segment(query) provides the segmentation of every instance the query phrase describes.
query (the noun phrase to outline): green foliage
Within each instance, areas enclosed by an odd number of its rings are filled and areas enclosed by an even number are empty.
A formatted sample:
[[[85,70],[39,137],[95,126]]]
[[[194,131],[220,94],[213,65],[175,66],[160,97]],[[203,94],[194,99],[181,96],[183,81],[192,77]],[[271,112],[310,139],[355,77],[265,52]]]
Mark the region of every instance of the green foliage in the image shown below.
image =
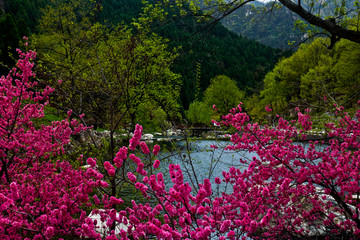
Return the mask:
[[[245,96],[245,92],[240,90],[239,89],[235,81],[228,77],[223,75],[219,75],[212,79],[210,85],[206,90],[204,94],[204,103],[209,107],[215,105],[218,111],[221,115],[228,113],[229,109],[236,107],[240,102],[244,100]]]
[[[99,18],[100,22],[102,22],[106,25],[113,26],[123,22],[127,24],[131,23],[133,18],[135,18],[141,13],[142,9],[142,5],[141,1],[133,0],[103,0],[102,3],[103,8],[101,12],[99,14]]]
[[[296,106],[303,108],[311,108],[313,112],[322,114],[327,109],[329,104],[335,104],[339,106],[344,106],[350,109],[354,106],[359,99],[360,95],[360,90],[359,86],[360,80],[360,72],[358,67],[360,62],[360,45],[346,40],[342,40],[331,50],[326,48],[327,42],[323,39],[317,39],[310,44],[302,45],[291,57],[282,59],[271,72],[267,74],[264,80],[264,89],[260,95],[260,102],[257,106],[253,106],[252,112],[259,112],[269,103],[274,112],[283,113],[291,111]]]
[[[213,110],[207,105],[203,102],[195,101],[190,104],[189,109],[187,113],[187,119],[190,123],[195,124],[210,124],[211,122]]]
[[[0,2],[0,59],[1,63],[6,66],[0,66],[0,75],[6,74],[8,71],[7,67],[12,66],[16,63],[12,57],[16,52],[16,48],[18,47],[20,38],[24,36],[28,36],[32,33],[37,21],[40,16],[39,8],[44,7],[49,0],[4,0]]]
[[[66,115],[64,114],[60,116],[58,113],[57,109],[54,108],[49,106],[50,105],[46,105],[44,109],[45,116],[43,118],[34,120],[34,124],[37,126],[46,125],[52,125],[50,124],[54,121],[60,121],[66,118]]]
[[[153,101],[143,103],[138,106],[137,113],[137,117],[135,121],[139,124],[143,126],[144,130],[145,128],[147,132],[162,132],[167,130],[166,127],[167,127],[166,122],[168,118],[166,112]]]
[[[261,100],[259,94],[256,94],[256,93],[248,97],[244,102],[244,107],[251,117],[256,118],[256,120],[260,121],[265,119],[266,121],[266,114],[264,111],[264,105],[263,107],[260,103]]]
[[[4,41],[0,41],[3,51],[7,55],[9,45],[13,49],[17,48],[19,38],[24,35],[29,35],[34,29],[40,16],[42,16],[38,29],[38,35],[42,35],[42,40],[35,44],[38,49],[47,48],[48,56],[63,55],[67,60],[67,71],[56,70],[61,73],[61,78],[65,79],[70,71],[77,80],[82,78],[82,70],[76,69],[71,63],[77,62],[84,52],[78,50],[94,46],[101,36],[103,29],[97,30],[88,30],[97,22],[101,22],[101,27],[110,32],[117,29],[119,23],[123,26],[132,24],[133,28],[132,34],[137,34],[142,31],[154,31],[161,36],[170,39],[169,46],[173,48],[182,48],[178,51],[179,56],[170,67],[172,71],[181,75],[182,86],[180,91],[183,108],[187,109],[190,103],[195,100],[195,94],[201,100],[204,91],[210,84],[210,79],[218,75],[224,74],[235,80],[240,87],[250,93],[256,92],[260,89],[263,77],[274,65],[281,53],[271,48],[265,47],[255,42],[231,33],[221,25],[217,25],[209,33],[206,29],[207,22],[197,22],[193,17],[179,18],[173,18],[179,14],[179,9],[175,8],[168,2],[162,5],[156,4],[156,1],[151,1],[145,6],[141,0],[104,0],[100,1],[34,0],[10,0],[5,2],[9,9],[6,13],[12,13],[13,23],[8,19],[5,26],[0,29],[8,29],[1,36]],[[87,31],[99,31],[99,36],[92,34],[93,39],[89,39],[91,34],[86,35]],[[46,75],[40,77],[47,78],[54,76],[55,72],[46,71]],[[62,46],[62,51],[49,53],[54,45],[58,51]],[[1,57],[1,59],[9,65],[10,58]],[[25,34],[19,33],[18,28],[27,29]],[[87,56],[83,61],[83,68],[87,68]],[[61,36],[64,42],[56,40],[56,35]],[[196,70],[199,63],[201,67],[201,73]],[[49,59],[49,63],[43,63],[43,67],[50,64],[52,60]],[[32,17],[21,22],[27,15]],[[71,101],[71,96],[62,100]],[[146,26],[146,29],[140,30],[141,26]],[[12,39],[3,39],[8,35]],[[73,8],[69,7],[71,2]],[[159,19],[164,21],[158,23]],[[40,46],[44,42],[44,47]],[[71,15],[70,12],[76,13]],[[44,11],[40,11],[44,7]]]
[[[347,41],[341,41],[335,48],[336,52],[340,52],[341,53],[336,55],[335,64],[333,68],[333,72],[336,78],[334,83],[335,87],[335,91],[339,94],[339,104],[343,104],[347,106],[355,107],[356,101],[360,99],[360,71],[359,67],[360,61],[360,48],[357,44]]]
[[[232,33],[220,24],[215,26],[210,30],[207,22],[199,22],[192,17],[178,17],[180,10],[167,2],[160,6],[153,3],[158,1],[149,1],[156,10],[152,11],[160,15],[157,20],[162,19],[163,21],[159,23],[153,22],[150,24],[155,32],[164,37],[170,40],[169,45],[176,48],[181,47],[179,54],[171,68],[172,72],[179,73],[182,77],[181,100],[184,109],[188,109],[190,103],[197,99],[201,99],[204,91],[210,84],[210,79],[218,75],[224,74],[235,80],[240,87],[251,93],[258,90],[266,73],[271,70],[282,53],[269,47],[266,47],[248,39]],[[106,13],[100,13],[101,21],[108,25],[115,25],[122,21],[130,23],[127,19],[131,19],[140,15],[141,0],[132,0],[130,5],[129,0],[117,0],[117,5],[110,0],[103,0],[103,8]],[[120,11],[127,15],[124,19],[120,19],[119,14]],[[165,12],[161,11],[159,7],[163,8]],[[201,65],[200,73],[198,68]]]
[[[72,109],[76,115],[85,114],[87,119],[93,121],[95,125],[114,131],[122,127],[134,126],[136,118],[147,116],[138,111],[140,104],[153,104],[155,110],[159,108],[166,112],[168,119],[177,119],[179,106],[178,101],[180,86],[180,77],[168,69],[177,55],[168,50],[166,40],[151,32],[147,24],[152,21],[150,17],[143,17],[133,21],[134,29],[121,25],[110,30],[103,25],[94,21],[94,15],[93,2],[89,0],[86,5],[83,1],[74,1],[48,6],[39,24],[40,33],[32,36],[31,41],[38,52],[39,66],[38,71],[47,82],[58,89],[57,94],[51,102],[61,109]],[[56,81],[60,79],[64,81],[60,84]],[[150,7],[146,11],[153,11]]]
[[[204,32],[208,23],[204,22],[196,22],[196,20],[190,17],[176,19],[160,29],[160,34],[170,39],[172,46],[181,46],[181,53],[174,63],[173,71],[182,75],[183,85],[181,92],[181,97],[183,106],[186,110],[190,103],[196,99],[196,92],[203,93],[210,84],[210,79],[220,75],[225,75],[235,80],[238,86],[251,94],[261,88],[262,80],[266,73],[272,69],[276,62],[282,54],[282,52],[269,47],[264,46],[256,42],[232,33],[221,25],[217,25],[209,32]],[[201,65],[201,70],[199,75],[198,66],[199,62]],[[202,98],[202,93],[197,97]]]

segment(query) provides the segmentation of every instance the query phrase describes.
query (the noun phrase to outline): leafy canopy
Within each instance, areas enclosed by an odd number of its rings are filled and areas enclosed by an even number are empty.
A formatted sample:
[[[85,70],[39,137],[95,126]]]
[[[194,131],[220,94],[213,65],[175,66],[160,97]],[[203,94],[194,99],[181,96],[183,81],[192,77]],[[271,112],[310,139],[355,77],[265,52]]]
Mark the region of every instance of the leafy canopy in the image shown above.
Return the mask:
[[[32,36],[31,44],[37,48],[39,61],[38,71],[46,82],[58,89],[52,103],[59,109],[72,109],[76,115],[85,114],[85,119],[92,119],[96,126],[108,128],[114,131],[123,126],[132,125],[138,117],[138,107],[146,102],[153,104],[167,113],[168,118],[177,119],[179,106],[178,101],[180,86],[180,77],[169,69],[177,54],[168,49],[166,40],[151,32],[149,26],[154,19],[161,18],[164,13],[158,6],[148,6],[143,14],[132,22],[133,28],[122,25],[110,29],[99,23],[94,21],[96,9],[93,1],[85,1],[85,5],[80,1],[60,2],[56,1],[53,5],[49,5],[40,21],[39,29],[40,33]],[[59,79],[63,80],[59,86],[58,82]]]
[[[355,106],[360,92],[359,87],[359,77],[358,68],[359,60],[358,56],[359,48],[358,44],[347,40],[341,40],[332,50],[328,50],[324,44],[325,39],[317,39],[310,44],[302,45],[291,57],[286,58],[279,62],[273,70],[267,74],[264,80],[264,88],[260,94],[261,101],[257,107],[257,111],[269,104],[275,112],[287,112],[296,106],[301,107],[310,107],[312,111],[322,113],[327,110],[330,104],[334,104],[338,106],[345,106],[350,109]]]
[[[204,97],[204,103],[208,106],[212,108],[214,104],[219,112],[219,113],[224,114],[229,111],[227,110],[237,106],[240,102],[245,97],[245,93],[238,88],[236,82],[228,77],[223,75],[221,75],[212,79],[209,87],[205,90]]]

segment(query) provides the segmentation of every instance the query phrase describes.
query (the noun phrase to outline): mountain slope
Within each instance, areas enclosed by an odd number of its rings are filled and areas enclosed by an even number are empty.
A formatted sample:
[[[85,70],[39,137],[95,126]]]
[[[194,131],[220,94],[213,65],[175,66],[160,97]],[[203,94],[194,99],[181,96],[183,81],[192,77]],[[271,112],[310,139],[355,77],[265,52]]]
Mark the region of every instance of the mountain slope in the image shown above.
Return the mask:
[[[282,52],[237,35],[231,32],[221,25],[217,25],[210,31],[205,31],[207,23],[199,23],[193,18],[184,18],[168,19],[168,23],[164,25],[158,25],[155,31],[165,38],[170,39],[169,47],[181,47],[178,58],[171,70],[182,75],[183,85],[181,92],[182,105],[186,110],[196,96],[202,97],[202,93],[209,85],[210,79],[218,75],[226,75],[235,80],[240,88],[250,93],[257,91],[261,88],[262,80],[266,73],[272,69],[281,56]],[[8,54],[8,47],[14,50],[18,45],[20,38],[25,35],[29,35],[34,32],[40,13],[40,9],[50,2],[47,0],[5,0],[4,9],[0,14],[0,52],[2,61],[11,67],[12,61]],[[121,23],[128,24],[142,12],[142,5],[141,0],[102,0],[103,11],[97,16],[98,20],[111,28]]]
[[[236,33],[257,41],[262,44],[276,48],[285,49],[290,49],[289,42],[299,43],[304,37],[304,32],[294,28],[296,19],[300,19],[296,15],[284,7],[280,8],[274,8],[270,11],[266,10],[272,8],[273,3],[269,3],[262,6],[252,7],[251,5],[247,5],[239,9],[222,21],[223,24],[230,30]]]
[[[203,91],[210,85],[210,79],[218,75],[226,75],[235,80],[240,88],[251,93],[260,89],[263,78],[267,72],[271,70],[283,53],[279,50],[267,47],[245,37],[238,36],[219,24],[209,31],[206,27],[208,23],[199,23],[193,17],[169,19],[166,25],[158,25],[157,33],[166,38],[170,39],[170,47],[177,47],[181,46],[180,55],[175,62],[173,67],[173,71],[182,75],[183,83],[181,94],[182,104],[186,110],[190,104],[195,98],[196,93],[201,97]],[[141,12],[140,5],[141,0],[122,0],[118,1],[110,0],[103,0],[103,6],[102,21],[110,25],[115,25],[121,21],[127,21],[131,19]],[[200,65],[200,75],[196,70]],[[197,85],[201,88],[197,90]]]

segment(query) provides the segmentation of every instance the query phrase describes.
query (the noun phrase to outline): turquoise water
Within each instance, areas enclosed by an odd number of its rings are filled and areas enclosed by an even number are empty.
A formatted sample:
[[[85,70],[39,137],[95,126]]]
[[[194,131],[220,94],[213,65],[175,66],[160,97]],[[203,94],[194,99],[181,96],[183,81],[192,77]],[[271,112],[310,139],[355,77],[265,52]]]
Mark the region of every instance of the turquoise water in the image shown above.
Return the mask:
[[[213,186],[215,186],[214,181],[215,177],[223,178],[222,171],[228,171],[231,166],[241,169],[247,167],[240,163],[240,159],[247,160],[251,160],[256,154],[243,151],[234,151],[224,150],[225,146],[232,143],[229,141],[201,140],[196,140],[191,142],[180,141],[176,142],[176,148],[178,149],[170,152],[161,154],[160,159],[163,158],[161,166],[162,171],[168,173],[168,163],[179,164],[184,174],[184,181],[189,182],[192,187],[197,186],[197,183],[203,183],[204,178],[209,178]],[[214,145],[219,147],[215,150],[209,146]]]
[[[192,142],[178,141],[175,142],[176,149],[166,153],[162,152],[159,157],[163,159],[160,168],[163,173],[168,176],[168,163],[179,164],[184,174],[184,181],[188,182],[193,187],[198,185],[198,183],[203,183],[204,178],[209,178],[212,184],[214,191],[214,187],[219,187],[214,182],[215,177],[223,178],[222,172],[224,171],[228,172],[230,167],[234,167],[245,170],[247,168],[247,164],[242,164],[239,159],[246,160],[250,163],[253,157],[258,155],[255,153],[250,153],[246,151],[236,151],[224,150],[226,145],[233,144],[229,141],[201,140],[190,141]],[[301,144],[306,149],[309,147],[308,143],[295,142],[294,144]],[[328,145],[318,145],[316,150],[321,151]],[[215,150],[209,146],[215,144],[218,148]],[[222,191],[226,188],[225,184],[221,184]],[[314,164],[321,160],[314,160]],[[167,183],[171,183],[169,177]]]

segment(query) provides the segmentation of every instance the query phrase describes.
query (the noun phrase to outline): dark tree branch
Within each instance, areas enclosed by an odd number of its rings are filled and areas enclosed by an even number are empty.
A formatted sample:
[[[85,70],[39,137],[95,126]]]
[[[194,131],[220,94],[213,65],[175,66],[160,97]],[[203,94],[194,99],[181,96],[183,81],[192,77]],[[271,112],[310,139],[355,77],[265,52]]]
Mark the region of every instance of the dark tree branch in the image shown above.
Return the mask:
[[[307,11],[300,5],[294,3],[290,0],[280,0],[278,1],[291,11],[297,14],[306,21],[311,24],[321,28],[327,31],[331,34],[331,43],[329,48],[334,46],[334,44],[342,38],[358,43],[360,43],[360,32],[347,29],[336,24],[335,19],[323,19]]]
[[[302,0],[296,0],[295,1],[289,0],[278,0],[281,4],[292,12],[296,14],[312,25],[316,26],[326,31],[330,39],[330,45],[326,47],[328,47],[330,50],[341,38],[349,40],[356,43],[360,43],[360,31],[351,30],[339,25],[339,23],[336,23],[336,17],[324,19],[316,15],[309,10],[305,10],[302,6]],[[218,15],[211,14],[193,13],[193,16],[205,16],[209,17],[213,19],[210,24],[211,25],[210,29],[224,18],[243,6],[256,0],[245,0],[240,2],[239,0],[233,0],[226,3],[227,9],[221,11],[219,6],[212,6],[214,7],[218,7]]]

